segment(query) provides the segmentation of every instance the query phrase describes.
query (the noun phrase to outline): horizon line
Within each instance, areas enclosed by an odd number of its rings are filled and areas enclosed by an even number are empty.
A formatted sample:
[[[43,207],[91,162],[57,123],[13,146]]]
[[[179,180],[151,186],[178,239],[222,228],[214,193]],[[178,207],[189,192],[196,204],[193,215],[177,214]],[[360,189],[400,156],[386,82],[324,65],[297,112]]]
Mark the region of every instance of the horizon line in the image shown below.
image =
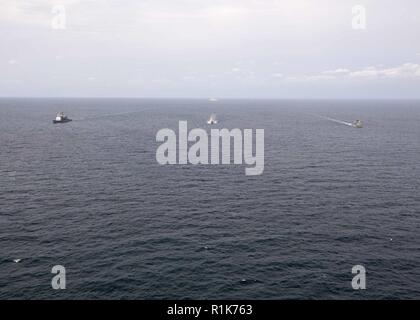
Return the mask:
[[[388,101],[397,100],[420,100],[420,97],[394,97],[390,98],[382,97],[343,97],[339,98],[325,97],[304,97],[306,98],[300,97],[285,98],[277,97],[210,97],[158,97],[132,96],[0,96],[0,99],[130,99],[171,100],[203,100],[218,99],[211,102],[216,102],[220,100],[390,100]]]

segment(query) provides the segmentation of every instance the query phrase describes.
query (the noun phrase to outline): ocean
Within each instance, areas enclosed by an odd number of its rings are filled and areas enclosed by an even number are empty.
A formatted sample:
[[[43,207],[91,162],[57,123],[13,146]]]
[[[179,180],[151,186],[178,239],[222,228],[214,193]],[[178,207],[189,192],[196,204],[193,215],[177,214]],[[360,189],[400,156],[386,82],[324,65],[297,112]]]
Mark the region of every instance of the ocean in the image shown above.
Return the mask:
[[[420,100],[221,100],[214,102],[202,99],[23,99],[1,98],[0,104],[0,299],[420,299]],[[156,160],[156,133],[163,128],[177,129],[179,120],[187,120],[189,128],[209,128],[206,122],[212,112],[218,115],[218,128],[265,129],[265,169],[261,176],[245,176],[244,165],[159,165]],[[52,269],[57,264],[66,268],[66,290],[51,289]],[[353,290],[351,283],[355,264],[366,268],[366,290]],[[58,111],[65,111],[73,122],[53,126],[52,121]],[[356,129],[323,117],[349,122],[360,119],[364,122],[364,129]]]

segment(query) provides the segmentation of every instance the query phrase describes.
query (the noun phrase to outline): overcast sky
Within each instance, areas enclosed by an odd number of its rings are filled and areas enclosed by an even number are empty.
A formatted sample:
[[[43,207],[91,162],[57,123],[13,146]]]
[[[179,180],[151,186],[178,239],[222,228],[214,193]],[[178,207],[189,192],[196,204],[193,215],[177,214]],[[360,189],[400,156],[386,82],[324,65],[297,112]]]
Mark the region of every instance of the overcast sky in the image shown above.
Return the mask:
[[[420,0],[414,0],[225,0],[0,0],[0,96],[97,96],[160,97],[204,97],[309,98],[420,98]],[[362,11],[351,12],[355,5],[362,5],[366,10],[366,24],[364,29],[362,20],[354,18]],[[62,18],[63,7],[65,11],[65,25]]]

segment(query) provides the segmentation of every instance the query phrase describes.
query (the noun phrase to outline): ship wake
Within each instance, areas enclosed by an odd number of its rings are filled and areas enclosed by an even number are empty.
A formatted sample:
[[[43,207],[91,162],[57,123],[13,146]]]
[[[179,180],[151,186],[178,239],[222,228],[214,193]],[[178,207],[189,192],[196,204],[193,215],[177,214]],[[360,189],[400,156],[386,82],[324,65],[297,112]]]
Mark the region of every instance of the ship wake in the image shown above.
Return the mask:
[[[353,126],[353,124],[351,123],[336,119],[328,117],[322,116],[318,116],[321,118],[331,121],[345,125],[349,126]]]

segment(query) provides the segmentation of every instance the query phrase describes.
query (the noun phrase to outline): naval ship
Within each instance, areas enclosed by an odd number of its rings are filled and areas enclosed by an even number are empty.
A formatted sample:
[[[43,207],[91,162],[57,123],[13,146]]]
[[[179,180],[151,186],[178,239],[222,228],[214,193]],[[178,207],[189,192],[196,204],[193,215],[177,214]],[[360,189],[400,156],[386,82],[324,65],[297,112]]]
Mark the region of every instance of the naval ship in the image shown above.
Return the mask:
[[[207,122],[207,124],[214,125],[212,124],[217,124],[218,122],[218,121],[215,114],[212,114]]]
[[[63,112],[59,112],[56,116],[56,117],[53,121],[54,124],[63,123],[69,122],[73,120],[71,119],[69,119]]]
[[[363,128],[363,124],[361,120],[357,120],[353,122],[352,125],[354,128]]]

